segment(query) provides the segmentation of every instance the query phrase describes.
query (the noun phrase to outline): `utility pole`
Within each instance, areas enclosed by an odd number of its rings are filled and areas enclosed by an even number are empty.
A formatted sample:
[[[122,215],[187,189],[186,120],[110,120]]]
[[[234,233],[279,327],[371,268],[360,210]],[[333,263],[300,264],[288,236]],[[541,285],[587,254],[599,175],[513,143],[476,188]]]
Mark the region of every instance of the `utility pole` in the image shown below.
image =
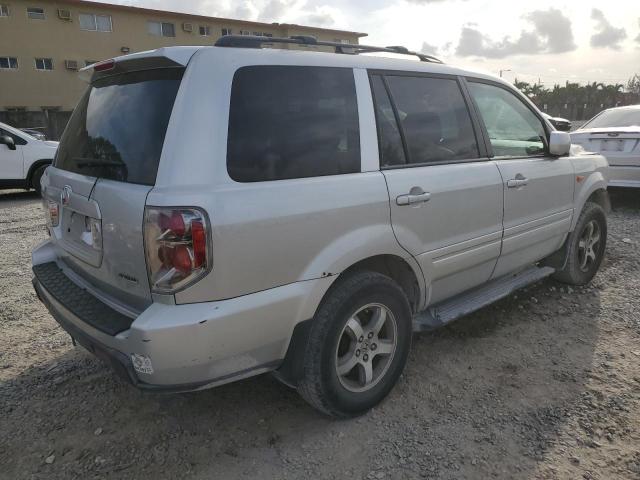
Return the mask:
[[[499,75],[501,79],[503,76],[503,72],[509,72],[513,70],[510,69],[502,69],[500,70],[499,71]]]

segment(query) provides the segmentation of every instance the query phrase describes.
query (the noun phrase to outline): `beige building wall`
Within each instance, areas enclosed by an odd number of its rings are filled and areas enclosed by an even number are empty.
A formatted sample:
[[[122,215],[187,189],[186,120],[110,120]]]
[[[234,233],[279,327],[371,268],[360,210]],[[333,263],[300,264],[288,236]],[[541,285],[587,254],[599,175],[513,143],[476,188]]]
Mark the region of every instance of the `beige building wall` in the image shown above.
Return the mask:
[[[0,6],[7,6],[9,16],[0,16],[0,57],[17,57],[18,69],[0,69],[0,112],[17,108],[33,111],[52,109],[72,110],[86,86],[75,71],[65,68],[65,60],[76,60],[79,68],[86,66],[84,61],[96,61],[122,55],[123,49],[129,49],[129,53],[174,45],[212,45],[222,34],[222,28],[231,29],[233,34],[239,34],[241,30],[271,34],[275,36],[287,36],[295,34],[313,35],[320,40],[358,42],[358,38],[365,35],[359,33],[282,24],[271,24],[224,19],[73,0],[61,1],[39,0],[0,0]],[[80,28],[79,17],[80,13],[107,15],[111,16],[112,32],[85,31]],[[148,33],[147,21],[174,23],[175,37],[156,36]],[[35,58],[52,58],[54,70],[48,71],[36,70]],[[40,20],[28,18],[27,7],[44,8],[45,20]],[[70,20],[59,19],[58,9],[70,11]],[[209,26],[210,36],[200,36],[199,26]],[[189,23],[194,27],[192,32],[184,32],[183,23]]]

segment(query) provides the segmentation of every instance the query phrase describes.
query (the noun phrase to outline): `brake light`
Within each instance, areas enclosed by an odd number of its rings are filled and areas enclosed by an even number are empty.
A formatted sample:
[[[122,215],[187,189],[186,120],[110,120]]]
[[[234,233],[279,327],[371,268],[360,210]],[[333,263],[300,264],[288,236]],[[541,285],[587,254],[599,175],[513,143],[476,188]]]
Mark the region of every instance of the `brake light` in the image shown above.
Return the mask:
[[[93,67],[94,71],[107,71],[113,69],[115,66],[115,61],[112,59],[106,61],[97,63]]]
[[[204,276],[210,270],[212,262],[209,243],[208,222],[206,215],[203,211],[194,208],[146,207],[145,212],[144,233],[145,249],[148,275],[152,291],[160,293],[171,293],[181,289],[195,282]]]

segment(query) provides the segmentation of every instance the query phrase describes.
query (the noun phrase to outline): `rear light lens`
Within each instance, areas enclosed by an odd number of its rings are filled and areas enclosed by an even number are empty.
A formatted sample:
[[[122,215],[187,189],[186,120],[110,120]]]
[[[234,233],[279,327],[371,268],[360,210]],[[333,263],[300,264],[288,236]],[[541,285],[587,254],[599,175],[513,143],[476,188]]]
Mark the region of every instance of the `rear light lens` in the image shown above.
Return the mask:
[[[47,202],[48,218],[48,222],[50,226],[55,227],[59,226],[59,206],[57,202],[49,201]]]
[[[149,279],[152,291],[158,293],[173,293],[195,283],[210,271],[212,262],[208,219],[205,213],[199,209],[194,208],[154,207],[147,207],[145,211],[144,234],[146,260]]]
[[[115,66],[115,61],[112,59],[109,60],[101,62],[98,63],[93,66],[94,71],[107,71],[113,69]]]

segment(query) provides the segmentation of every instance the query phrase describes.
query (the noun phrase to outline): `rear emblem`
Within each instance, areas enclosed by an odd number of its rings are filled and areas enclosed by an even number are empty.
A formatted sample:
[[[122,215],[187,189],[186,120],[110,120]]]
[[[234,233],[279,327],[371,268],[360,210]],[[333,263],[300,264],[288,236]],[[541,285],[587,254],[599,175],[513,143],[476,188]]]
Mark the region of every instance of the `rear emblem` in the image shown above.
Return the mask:
[[[71,187],[67,185],[65,187],[64,185],[61,195],[61,202],[63,206],[67,206],[69,203],[72,191]]]
[[[619,133],[611,132],[613,133],[608,133],[608,136],[611,137],[618,137],[619,135]]]

